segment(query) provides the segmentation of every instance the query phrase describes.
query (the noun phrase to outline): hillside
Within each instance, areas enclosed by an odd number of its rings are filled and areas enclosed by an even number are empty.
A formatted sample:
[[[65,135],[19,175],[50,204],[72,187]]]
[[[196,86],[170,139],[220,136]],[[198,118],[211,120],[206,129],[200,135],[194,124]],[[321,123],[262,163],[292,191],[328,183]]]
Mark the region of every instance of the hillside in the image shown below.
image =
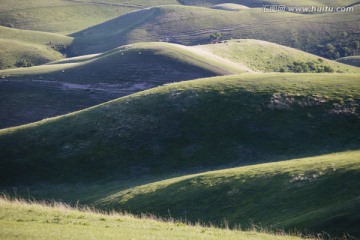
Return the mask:
[[[347,57],[341,58],[337,60],[338,62],[354,66],[359,67],[360,67],[360,56],[350,56],[352,57]]]
[[[67,239],[71,240],[76,239],[121,239],[125,240],[138,239],[146,240],[155,239],[165,240],[202,239],[218,240],[223,239],[235,240],[241,238],[252,240],[272,240],[276,239],[285,240],[296,240],[301,238],[282,235],[274,235],[252,231],[246,232],[221,229],[212,227],[190,226],[180,222],[169,222],[159,220],[149,217],[141,219],[128,215],[99,213],[88,210],[77,210],[69,207],[63,204],[53,204],[53,206],[36,203],[31,204],[23,202],[0,199],[0,205],[1,223],[0,236],[3,240],[23,238],[32,239]]]
[[[0,104],[2,111],[0,118],[0,128],[15,126],[32,122],[86,108],[123,96],[168,83],[212,76],[233,74],[247,72],[252,72],[252,70],[240,64],[234,63],[210,53],[172,44],[160,43],[143,43],[120,47],[100,55],[86,56],[70,59],[66,59],[47,65],[29,68],[15,69],[0,71],[0,76],[5,79],[0,82],[0,93],[2,97]]]
[[[153,6],[168,4],[176,4],[175,0],[155,0],[150,1],[142,0],[134,0],[130,2],[125,0],[103,0],[99,1],[81,0],[52,0],[48,1],[40,0],[27,1],[19,0],[2,0],[0,8],[0,25],[15,28],[40,31],[51,32],[66,34],[78,31],[132,11]]]
[[[359,117],[360,82],[358,75],[332,74],[325,75],[303,74],[250,74],[246,75],[222,77],[191,81],[161,87],[139,93],[75,113],[15,128],[0,130],[0,157],[2,165],[0,181],[2,185],[21,183],[31,184],[39,181],[58,182],[100,181],[99,179],[118,179],[134,177],[144,174],[154,175],[195,168],[217,166],[231,163],[236,165],[289,159],[297,156],[312,156],[329,152],[358,149],[360,124]]]
[[[148,41],[164,41],[192,45],[210,43],[212,35],[218,32],[222,39],[256,39],[268,41],[292,47],[332,58],[337,58],[343,56],[345,46],[355,53],[358,49],[353,48],[353,42],[359,39],[360,27],[358,23],[360,16],[358,7],[352,12],[317,14],[276,13],[266,14],[260,9],[249,9],[245,11],[226,11],[207,8],[179,6],[162,6],[132,12],[98,25],[71,35],[76,38],[72,47],[75,54],[79,55],[103,52],[124,44]]]
[[[52,61],[62,59],[67,52],[68,45],[72,42],[72,38],[54,34],[39,32],[13,29],[0,26],[0,70],[2,69],[20,67],[25,67],[43,64]]]
[[[176,218],[183,218],[193,221],[199,220],[219,225],[226,218],[230,226],[239,225],[246,228],[253,224],[267,228],[291,230],[297,229],[303,232],[306,227],[311,233],[320,233],[325,232],[331,236],[341,236],[346,233],[356,237],[360,237],[360,207],[359,194],[360,184],[358,180],[360,176],[360,151],[354,151],[302,159],[223,170],[194,175],[188,175],[123,189],[97,201],[96,205],[101,208],[114,209],[139,213],[146,212],[167,217],[169,213]]]
[[[360,69],[337,63],[302,51],[269,42],[250,39],[239,39],[237,40],[232,40],[224,41],[214,44],[203,45],[195,46],[196,48],[207,51],[237,63],[240,63],[250,68],[255,71],[262,72],[320,72],[344,72],[359,73]]]
[[[300,51],[279,45],[257,40],[233,40],[214,44],[189,47],[166,43],[138,43],[117,48],[105,53],[64,59],[41,66],[0,71],[0,75],[4,80],[0,82],[0,91],[3,101],[0,101],[0,106],[3,110],[0,119],[0,128],[16,126],[79,110],[117,98],[167,83],[212,76],[244,73],[269,72],[317,72],[360,73],[360,69],[328,60]]]

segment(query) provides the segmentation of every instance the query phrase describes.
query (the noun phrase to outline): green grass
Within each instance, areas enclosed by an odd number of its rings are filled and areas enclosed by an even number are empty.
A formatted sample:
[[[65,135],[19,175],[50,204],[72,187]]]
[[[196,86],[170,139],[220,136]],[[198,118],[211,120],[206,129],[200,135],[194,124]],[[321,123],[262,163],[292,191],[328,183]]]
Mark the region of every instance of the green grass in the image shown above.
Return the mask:
[[[305,70],[309,72],[316,72],[323,71],[325,66],[328,71],[341,72],[348,72],[359,73],[360,69],[337,63],[317,56],[291,48],[268,42],[249,39],[243,39],[241,40],[234,40],[224,41],[219,43],[206,45],[196,46],[196,48],[208,51],[237,63],[240,63],[256,71],[269,72],[278,72],[282,71],[287,72],[296,72],[297,70],[301,71]],[[297,69],[295,63],[303,63],[307,65],[305,69]]]
[[[359,112],[360,86],[359,75],[345,74],[249,74],[239,76],[211,78],[168,85],[129,96],[98,106],[64,116],[14,128],[0,130],[1,185],[21,183],[31,184],[39,181],[60,182],[98,181],[100,179],[119,179],[148,174],[155,175],[194,168],[217,166],[232,163],[236,165],[287,159],[297,156],[311,156],[323,153],[359,148]]]
[[[229,169],[163,180],[126,189],[117,192],[95,202],[96,207],[127,211],[136,213],[147,212],[162,216],[168,216],[170,211],[172,217],[186,219],[193,221],[199,220],[206,222],[210,222],[219,226],[225,218],[231,226],[241,225],[246,228],[250,227],[251,223],[268,228],[292,230],[297,229],[301,231],[308,230],[312,233],[326,232],[332,236],[341,236],[347,233],[356,237],[360,237],[360,202],[359,198],[360,190],[360,151],[354,151],[288,161]]]
[[[206,52],[202,52],[191,48],[165,43],[144,43],[121,47],[100,55],[61,60],[51,64],[29,68],[13,69],[0,71],[0,76],[10,81],[1,81],[0,94],[2,98],[0,105],[2,112],[0,119],[0,128],[15,126],[32,122],[86,108],[116,98],[168,83],[194,79],[204,77],[240,73],[251,70],[239,64],[234,63]]]
[[[171,239],[230,239],[269,240],[276,239],[293,240],[301,238],[296,237],[275,235],[251,231],[246,232],[213,228],[215,227],[190,226],[180,222],[168,222],[159,220],[149,217],[145,217],[141,219],[133,217],[129,215],[113,214],[106,214],[95,212],[88,210],[78,210],[63,204],[56,204],[50,205],[35,203],[28,203],[21,201],[10,201],[6,199],[1,199],[0,202],[0,238],[5,240],[12,239],[115,239],[141,239],[145,240],[149,239]]]
[[[108,1],[110,0],[94,1],[85,0],[79,1],[51,0],[50,1],[38,0],[33,1],[15,0],[3,0],[0,7],[0,25],[5,26],[22,29],[61,33],[64,34],[75,32],[110,19],[135,10],[158,5],[176,3],[176,1],[162,0],[150,1],[138,0],[129,2],[124,0]]]
[[[353,41],[358,40],[360,27],[357,23],[359,19],[359,9],[355,8],[354,12],[348,13],[309,14],[281,13],[263,13],[261,9],[251,9],[244,11],[226,11],[197,7],[173,6],[166,6],[147,9],[127,14],[90,28],[71,35],[76,38],[72,47],[78,55],[102,52],[124,44],[148,41],[167,41],[189,45],[204,44],[209,43],[211,33],[220,32],[223,39],[235,39],[246,38],[264,40],[319,54],[323,50],[320,46],[330,43],[352,46]],[[346,31],[346,37],[342,37]]]
[[[64,59],[45,65],[28,68],[11,69],[0,72],[0,77],[10,80],[10,82],[1,82],[0,92],[3,98],[0,106],[3,110],[0,119],[0,128],[15,126],[32,122],[82,109],[113,99],[167,83],[194,79],[204,77],[262,71],[264,72],[295,71],[299,69],[293,64],[308,64],[304,70],[314,72],[320,71],[349,72],[360,72],[359,68],[338,63],[287,47],[257,40],[234,40],[215,44],[190,47],[166,43],[138,43],[117,48],[105,53]],[[10,54],[2,56],[11,59],[18,59],[23,56],[27,57],[24,52],[14,55],[15,49]],[[43,101],[44,97],[48,101]]]
[[[337,60],[338,62],[354,66],[359,67],[360,67],[360,56],[350,56],[352,57],[347,57],[341,58]]]
[[[73,38],[54,34],[31,31],[13,29],[0,26],[0,69],[20,67],[26,67],[34,65],[38,65],[52,61],[62,59],[67,52],[68,45],[72,42]]]

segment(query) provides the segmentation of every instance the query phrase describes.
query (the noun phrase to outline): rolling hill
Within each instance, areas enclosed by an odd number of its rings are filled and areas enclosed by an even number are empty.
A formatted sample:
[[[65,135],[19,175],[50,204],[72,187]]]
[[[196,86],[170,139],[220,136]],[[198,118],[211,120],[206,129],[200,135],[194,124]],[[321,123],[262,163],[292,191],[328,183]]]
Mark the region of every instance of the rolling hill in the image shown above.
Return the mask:
[[[359,20],[359,8],[355,8],[355,12],[318,14],[275,13],[267,14],[260,9],[249,9],[245,11],[226,11],[200,7],[178,6],[164,6],[140,10],[126,14],[106,22],[73,34],[75,40],[72,46],[74,54],[80,55],[103,52],[124,44],[148,41],[162,41],[192,45],[209,43],[212,34],[218,32],[223,40],[245,38],[264,40],[331,57],[337,52],[340,57],[345,46],[356,53],[357,49],[352,49],[353,44],[359,37],[360,26],[357,24]],[[333,44],[336,49],[326,49],[327,44]]]
[[[291,48],[269,42],[250,39],[239,39],[237,40],[232,40],[224,41],[214,44],[203,45],[195,46],[196,48],[207,51],[237,63],[240,63],[258,72],[315,72],[346,72],[359,73],[359,69],[351,67],[351,68],[345,65],[337,65],[336,62],[325,59],[324,58]]]
[[[220,43],[200,46],[190,47],[166,43],[138,43],[117,48],[102,54],[63,59],[46,65],[29,68],[15,69],[0,71],[0,76],[5,79],[0,82],[2,99],[0,106],[3,110],[0,119],[0,128],[15,126],[32,122],[86,108],[123,96],[168,83],[212,76],[225,75],[244,73],[291,71],[292,72],[337,72],[360,73],[360,69],[321,58],[304,52],[278,45],[256,40],[234,40]]]
[[[173,217],[195,221],[199,219],[220,226],[225,217],[230,226],[240,225],[246,229],[253,224],[273,229],[279,228],[288,231],[297,229],[303,232],[305,228],[312,234],[325,232],[333,237],[341,237],[346,233],[356,238],[360,236],[360,205],[359,194],[360,184],[358,180],[360,176],[360,151],[354,151],[274,163],[222,170],[193,175],[188,175],[123,189],[95,202],[98,207],[138,213],[146,212],[166,217],[170,212]]]
[[[231,163],[236,165],[283,160],[301,156],[312,156],[324,153],[355,149],[359,149],[359,86],[359,76],[350,74],[329,74],[325,75],[303,74],[249,74],[238,76],[230,76],[183,82],[145,91],[72,114],[14,128],[8,128],[0,131],[1,185],[21,183],[54,182],[100,181],[99,179],[120,179],[149,174],[154,175],[195,168],[217,166]]]
[[[72,39],[73,38],[54,34],[39,32],[13,29],[0,26],[0,69],[20,67],[25,67],[43,64],[52,61],[62,59],[67,53],[67,47],[72,43]]]
[[[0,83],[0,90],[1,97],[0,105],[2,110],[0,128],[19,125],[32,122],[86,108],[123,96],[167,83],[194,79],[204,77],[233,74],[253,71],[245,66],[230,61],[207,52],[195,50],[177,45],[161,43],[144,43],[121,47],[100,55],[61,60],[52,64],[29,68],[15,69],[0,71],[0,75],[3,79]]]

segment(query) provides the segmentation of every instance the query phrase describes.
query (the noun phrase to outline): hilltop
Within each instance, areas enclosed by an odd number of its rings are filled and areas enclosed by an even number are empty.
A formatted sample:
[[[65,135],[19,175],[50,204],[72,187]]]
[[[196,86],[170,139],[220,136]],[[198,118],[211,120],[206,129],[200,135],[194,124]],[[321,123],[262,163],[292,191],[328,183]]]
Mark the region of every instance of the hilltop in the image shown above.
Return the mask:
[[[13,29],[0,26],[0,70],[2,69],[20,67],[26,67],[43,64],[52,61],[64,58],[67,53],[67,47],[72,43],[72,38],[60,35],[41,32],[30,31]]]
[[[39,181],[62,182],[97,181],[102,178],[115,179],[134,177],[144,174],[157,174],[207,166],[217,166],[231,163],[235,165],[274,161],[300,156],[313,156],[322,153],[355,149],[359,147],[358,134],[360,127],[359,116],[359,75],[343,74],[316,75],[312,74],[249,74],[238,76],[230,76],[183,82],[148,90],[81,111],[19,127],[0,130],[0,159],[2,159],[1,180],[2,185],[21,183],[31,184]],[[13,176],[19,172],[23,173],[15,179]]]

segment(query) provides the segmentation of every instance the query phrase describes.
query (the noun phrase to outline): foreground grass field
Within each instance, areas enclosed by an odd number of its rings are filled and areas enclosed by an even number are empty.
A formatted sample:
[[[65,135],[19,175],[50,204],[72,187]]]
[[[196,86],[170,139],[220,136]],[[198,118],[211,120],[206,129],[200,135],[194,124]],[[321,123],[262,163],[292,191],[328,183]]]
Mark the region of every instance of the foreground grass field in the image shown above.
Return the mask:
[[[190,81],[164,86],[132,95],[101,105],[68,115],[14,128],[0,130],[1,185],[20,183],[32,184],[39,181],[60,182],[94,181],[102,178],[113,179],[136,177],[143,174],[160,174],[186,169],[224,165],[229,163],[240,164],[253,164],[260,160],[265,161],[283,160],[299,156],[312,156],[328,152],[358,149],[360,143],[358,134],[360,130],[359,111],[360,88],[359,74],[247,74],[238,76],[229,76]],[[18,172],[22,173],[18,178],[13,178]]]
[[[0,238],[5,240],[14,239],[102,239],[125,239],[123,240],[138,239],[145,240],[150,239],[215,239],[238,239],[261,240],[271,240],[276,239],[291,240],[302,239],[297,237],[274,235],[256,232],[244,232],[213,228],[213,227],[190,226],[180,222],[166,222],[153,219],[151,217],[140,219],[127,215],[112,214],[108,215],[88,211],[80,211],[61,204],[56,204],[52,207],[33,203],[31,204],[23,202],[0,199]]]

